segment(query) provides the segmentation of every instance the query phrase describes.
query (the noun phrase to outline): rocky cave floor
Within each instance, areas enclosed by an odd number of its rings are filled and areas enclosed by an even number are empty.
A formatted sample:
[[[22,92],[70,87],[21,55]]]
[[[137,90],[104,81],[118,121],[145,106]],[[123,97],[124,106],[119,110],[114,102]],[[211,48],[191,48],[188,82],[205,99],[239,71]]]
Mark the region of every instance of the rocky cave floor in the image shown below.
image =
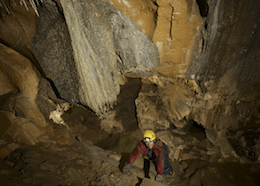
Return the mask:
[[[121,170],[130,152],[141,138],[141,131],[137,129],[133,131],[122,134],[108,135],[97,126],[89,124],[87,126],[84,121],[80,124],[79,118],[84,117],[85,110],[81,108],[74,108],[70,115],[65,116],[67,122],[71,129],[67,129],[65,126],[53,124],[53,128],[59,136],[59,141],[45,144],[44,143],[33,146],[18,144],[1,140],[0,153],[1,157],[0,170],[0,185],[12,186],[19,185],[102,185],[158,185],[144,177],[144,172],[141,167],[144,163],[140,157],[134,165],[131,175],[122,175]],[[260,169],[259,165],[253,164],[244,164],[228,162],[216,163],[196,159],[177,162],[171,162],[174,171],[173,175],[164,175],[164,185],[173,185],[177,186],[192,185],[260,185]],[[188,134],[197,136],[198,138],[204,135],[202,129],[194,128],[192,133]],[[152,181],[155,173],[151,166],[150,175]],[[74,133],[77,131],[82,131],[79,136]],[[191,152],[192,148],[186,150]],[[185,134],[183,137],[185,141]]]
[[[192,140],[197,146],[190,145],[181,151],[180,157],[183,159],[172,161],[173,175],[164,175],[164,184],[158,184],[153,181],[156,174],[154,166],[151,164],[149,175],[151,179],[145,178],[145,173],[143,169],[144,163],[144,159],[141,157],[135,162],[130,175],[123,175],[121,172],[123,166],[134,147],[142,138],[142,134],[137,125],[137,121],[133,121],[133,114],[131,117],[128,111],[123,109],[127,104],[123,101],[116,107],[120,109],[120,116],[122,120],[133,122],[132,127],[125,132],[121,133],[108,133],[101,129],[100,119],[93,113],[81,107],[75,106],[72,107],[62,116],[68,127],[50,122],[50,126],[46,127],[46,131],[57,135],[47,138],[49,139],[44,142],[31,146],[15,143],[6,136],[0,140],[0,185],[12,186],[19,185],[44,185],[48,186],[53,185],[141,185],[150,185],[201,186],[212,185],[219,186],[228,185],[232,186],[253,185],[260,185],[260,168],[258,164],[252,163],[243,164],[236,162],[222,160],[221,162],[214,161],[213,157],[219,158],[219,153],[216,149],[211,151],[211,156],[206,156],[208,152],[202,147],[209,143],[202,128],[197,125],[192,125],[188,132],[182,133],[176,129],[169,131],[178,138],[188,143]],[[138,88],[134,91],[133,87],[138,87],[140,80],[131,80],[126,85],[119,96],[119,100],[128,100],[128,105],[133,104]],[[126,93],[130,91],[134,92],[131,97]],[[164,133],[158,132],[158,136],[164,136]],[[129,96],[129,100],[125,97]]]

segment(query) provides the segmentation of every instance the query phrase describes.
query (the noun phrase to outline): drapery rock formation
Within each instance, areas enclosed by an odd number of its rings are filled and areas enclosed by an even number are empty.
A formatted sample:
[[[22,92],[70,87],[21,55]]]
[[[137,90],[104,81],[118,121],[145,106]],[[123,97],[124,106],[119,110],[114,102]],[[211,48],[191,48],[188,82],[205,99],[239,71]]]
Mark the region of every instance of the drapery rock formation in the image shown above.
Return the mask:
[[[159,56],[157,48],[145,34],[126,16],[109,4],[101,1],[78,2],[70,1],[61,1],[66,23],[64,21],[63,16],[54,3],[47,1],[39,11],[43,16],[39,18],[38,30],[34,42],[34,53],[37,59],[42,66],[43,70],[48,78],[52,79],[61,97],[66,100],[76,104],[81,104],[89,107],[99,115],[104,114],[115,104],[119,91],[118,74],[122,74],[126,72],[139,73],[143,76],[149,75],[151,69],[159,65]],[[53,25],[46,25],[45,19],[53,21]],[[73,52],[73,59],[70,43],[71,40]],[[63,46],[65,48],[56,47],[55,45]],[[59,42],[54,42],[53,38]],[[65,35],[69,33],[70,37]],[[84,14],[84,17],[79,16]]]
[[[141,132],[147,129],[153,129],[169,148],[169,155],[174,171],[174,175],[164,175],[164,184],[173,185],[259,185],[260,142],[259,137],[260,132],[259,57],[259,6],[257,0],[248,2],[231,0],[208,1],[204,0],[190,1],[169,0],[165,1],[96,0],[74,1],[63,0],[59,1],[46,0],[38,5],[39,18],[30,6],[28,11],[16,1],[1,0],[0,9],[1,18],[0,23],[0,54],[0,110],[1,128],[0,153],[0,185],[31,185],[42,184],[65,185],[152,185],[155,173],[152,169],[150,173],[151,180],[144,178],[142,156],[133,166],[132,175],[121,175],[121,170],[129,154],[142,138]],[[72,107],[59,116],[64,125],[57,125],[49,119],[50,114],[63,103]],[[104,116],[99,118],[95,114]]]

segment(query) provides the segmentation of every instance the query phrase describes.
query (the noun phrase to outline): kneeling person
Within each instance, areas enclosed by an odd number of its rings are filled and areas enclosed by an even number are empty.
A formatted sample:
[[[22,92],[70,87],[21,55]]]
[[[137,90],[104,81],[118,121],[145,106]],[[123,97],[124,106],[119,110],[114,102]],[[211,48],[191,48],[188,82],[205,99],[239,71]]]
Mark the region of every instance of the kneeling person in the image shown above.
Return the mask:
[[[168,154],[168,147],[158,138],[157,138],[152,130],[146,130],[143,135],[144,139],[144,140],[139,143],[133,151],[130,156],[128,160],[126,165],[123,167],[122,172],[125,174],[129,174],[131,169],[132,165],[142,152],[146,154],[150,160],[152,160],[155,164],[157,172],[157,176],[156,176],[155,180],[162,183],[163,179],[162,175],[165,174],[172,174],[171,166],[170,166]]]

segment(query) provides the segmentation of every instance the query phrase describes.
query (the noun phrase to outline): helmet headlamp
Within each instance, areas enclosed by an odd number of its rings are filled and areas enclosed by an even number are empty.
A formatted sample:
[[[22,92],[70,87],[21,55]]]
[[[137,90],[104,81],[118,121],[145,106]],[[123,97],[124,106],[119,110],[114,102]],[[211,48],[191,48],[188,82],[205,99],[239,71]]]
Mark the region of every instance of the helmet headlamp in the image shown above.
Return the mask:
[[[151,142],[152,141],[151,138],[144,138],[144,141],[147,142]]]

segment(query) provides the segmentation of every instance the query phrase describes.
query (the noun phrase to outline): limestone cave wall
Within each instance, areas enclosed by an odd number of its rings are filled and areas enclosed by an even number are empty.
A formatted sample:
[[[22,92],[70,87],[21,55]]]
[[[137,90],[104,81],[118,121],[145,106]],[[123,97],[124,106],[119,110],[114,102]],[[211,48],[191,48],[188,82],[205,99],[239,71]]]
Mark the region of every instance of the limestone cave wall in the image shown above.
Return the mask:
[[[126,16],[109,4],[99,1],[81,2],[61,1],[62,12],[61,13],[55,3],[47,2],[39,9],[39,13],[44,15],[38,18],[38,32],[35,37],[33,44],[33,50],[37,59],[46,73],[47,77],[53,80],[62,98],[75,104],[81,104],[90,108],[99,115],[104,114],[115,105],[119,91],[118,75],[125,73],[126,70],[130,72],[137,72],[144,76],[149,73],[150,69],[159,65],[159,57],[157,48],[147,36]],[[46,25],[46,19],[54,23]],[[64,48],[57,47],[57,45],[62,47]]]
[[[122,175],[120,171],[127,156],[142,137],[141,132],[150,128],[169,146],[169,157],[175,168],[174,178],[165,176],[165,183],[171,185],[202,185],[212,183],[234,185],[260,185],[256,178],[259,172],[260,150],[260,87],[259,24],[260,6],[257,1],[218,0],[214,1],[200,0],[141,0],[58,0],[31,1],[1,0],[0,5],[0,100],[1,138],[0,142],[1,174],[5,184],[10,182],[5,175],[27,184],[39,184],[47,182],[41,179],[48,175],[54,184],[125,185],[134,185],[141,182],[151,184],[142,174],[143,162],[139,159],[133,167],[133,176]],[[228,163],[248,171],[244,177],[234,170],[225,167]],[[12,176],[18,172],[22,177]],[[32,176],[34,170],[36,177]]]

